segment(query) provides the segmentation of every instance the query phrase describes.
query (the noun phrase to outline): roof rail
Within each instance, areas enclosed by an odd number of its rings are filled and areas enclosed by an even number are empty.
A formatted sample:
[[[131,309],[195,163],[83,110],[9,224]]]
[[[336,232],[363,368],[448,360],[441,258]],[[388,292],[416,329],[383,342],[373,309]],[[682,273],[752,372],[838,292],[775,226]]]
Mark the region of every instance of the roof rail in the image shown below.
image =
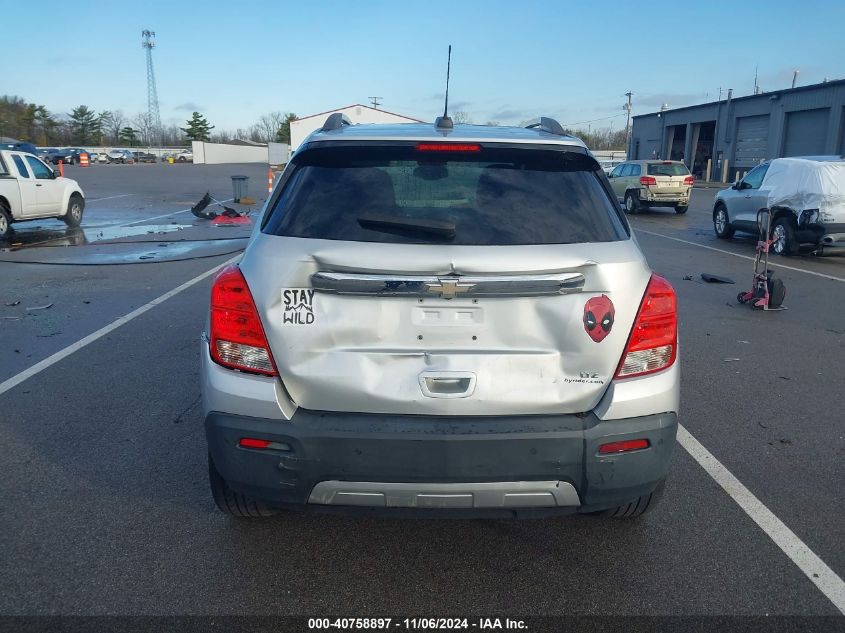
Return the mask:
[[[528,122],[525,126],[525,128],[532,129],[537,128],[548,133],[559,135],[564,135],[566,134],[563,128],[555,119],[547,117],[539,117]]]
[[[351,120],[343,113],[336,112],[328,116],[321,129],[321,131],[330,131],[340,129],[344,126],[351,126],[352,124]]]

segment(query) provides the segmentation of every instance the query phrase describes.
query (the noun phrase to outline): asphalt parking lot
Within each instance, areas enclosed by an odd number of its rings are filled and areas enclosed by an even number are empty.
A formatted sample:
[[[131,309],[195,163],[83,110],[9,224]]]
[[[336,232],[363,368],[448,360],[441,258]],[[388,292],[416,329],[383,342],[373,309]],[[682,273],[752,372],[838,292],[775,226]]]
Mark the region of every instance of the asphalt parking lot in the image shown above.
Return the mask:
[[[88,199],[81,237],[56,221],[20,225],[11,244],[1,245],[0,443],[6,448],[0,454],[0,613],[8,615],[276,615],[376,614],[619,615],[841,615],[845,606],[845,503],[845,422],[841,402],[845,342],[845,255],[773,260],[787,288],[786,311],[762,313],[737,304],[735,295],[751,283],[753,240],[716,241],[709,221],[715,189],[696,189],[686,216],[662,209],[630,218],[651,267],[670,281],[678,291],[683,375],[681,420],[684,429],[661,504],[637,522],[614,522],[584,517],[531,520],[406,520],[293,513],[258,522],[235,521],[217,512],[207,487],[205,440],[199,406],[198,353],[212,271],[238,254],[251,227],[214,227],[185,211],[207,191],[220,200],[231,198],[230,175],[248,174],[256,210],[266,196],[266,166],[157,165],[69,167],[65,175],[79,179]],[[704,272],[730,277],[736,285],[707,284],[699,276]]]

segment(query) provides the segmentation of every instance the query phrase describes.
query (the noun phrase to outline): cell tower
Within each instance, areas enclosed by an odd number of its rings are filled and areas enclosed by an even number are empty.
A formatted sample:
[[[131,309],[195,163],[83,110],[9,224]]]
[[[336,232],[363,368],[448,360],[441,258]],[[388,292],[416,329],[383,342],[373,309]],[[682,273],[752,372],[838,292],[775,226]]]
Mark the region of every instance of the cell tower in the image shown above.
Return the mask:
[[[161,125],[158,98],[152,58],[152,50],[155,46],[155,32],[148,30],[142,30],[142,46],[146,51],[147,74],[148,120],[150,128],[150,140],[156,139],[161,146]]]

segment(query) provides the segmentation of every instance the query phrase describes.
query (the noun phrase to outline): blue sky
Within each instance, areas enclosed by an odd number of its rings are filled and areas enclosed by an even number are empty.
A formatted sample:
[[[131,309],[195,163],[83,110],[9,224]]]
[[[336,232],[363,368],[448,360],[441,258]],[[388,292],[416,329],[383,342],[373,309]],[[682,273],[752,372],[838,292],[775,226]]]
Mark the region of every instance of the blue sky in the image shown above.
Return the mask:
[[[474,122],[516,123],[540,114],[554,116],[562,123],[618,128],[624,125],[623,93],[634,91],[634,114],[656,111],[663,102],[675,107],[716,99],[719,89],[733,88],[735,96],[752,93],[755,65],[759,65],[759,83],[764,90],[789,87],[794,69],[800,69],[799,85],[845,77],[845,2],[775,0],[732,2],[510,1],[394,2],[369,0],[273,2],[187,2],[151,0],[134,2],[27,2],[0,0],[5,51],[26,51],[26,55],[10,55],[0,70],[0,94],[15,94],[62,113],[81,103],[98,110],[119,109],[131,116],[146,109],[146,71],[140,33],[146,27],[158,33],[154,58],[163,123],[183,123],[196,108],[220,129],[246,128],[269,111],[292,111],[302,116],[382,96],[384,109],[431,121],[441,110],[447,45],[453,44],[451,109],[467,111]]]

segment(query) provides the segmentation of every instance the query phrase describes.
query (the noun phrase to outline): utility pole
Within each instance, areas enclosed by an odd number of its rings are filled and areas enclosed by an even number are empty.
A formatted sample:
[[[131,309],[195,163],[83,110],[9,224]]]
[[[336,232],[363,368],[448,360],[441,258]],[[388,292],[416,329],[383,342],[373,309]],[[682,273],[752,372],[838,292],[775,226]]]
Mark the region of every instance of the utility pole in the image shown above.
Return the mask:
[[[379,104],[380,106],[380,101],[378,101],[384,98],[380,96],[372,96],[374,97],[369,97],[367,98],[371,101],[373,109],[378,109]]]
[[[623,107],[627,113],[625,138],[626,152],[629,148],[630,136],[630,126],[632,107],[632,97],[633,93],[630,91],[624,94],[627,98],[627,103]]]
[[[148,143],[154,138],[158,141],[159,149],[161,145],[161,124],[158,99],[152,57],[152,50],[155,46],[155,32],[146,29],[142,31],[142,47],[146,51],[147,73],[148,112],[147,110],[148,125],[150,126]]]

